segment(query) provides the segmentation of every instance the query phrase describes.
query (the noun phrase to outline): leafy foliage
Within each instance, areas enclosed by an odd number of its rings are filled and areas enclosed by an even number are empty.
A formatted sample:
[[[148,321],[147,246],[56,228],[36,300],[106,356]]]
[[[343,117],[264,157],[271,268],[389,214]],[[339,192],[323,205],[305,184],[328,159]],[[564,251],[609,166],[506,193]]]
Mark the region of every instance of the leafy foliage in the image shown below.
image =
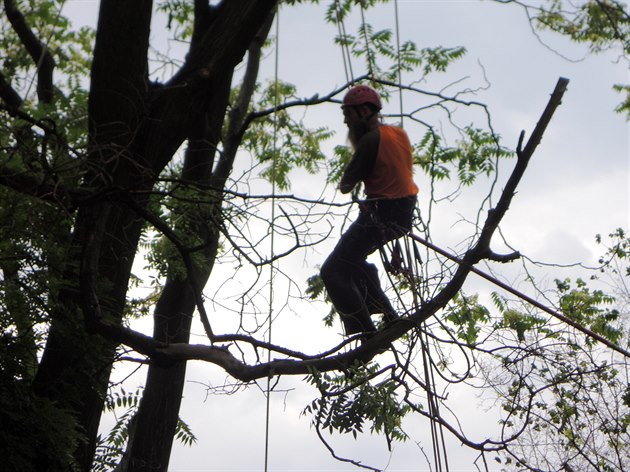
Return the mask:
[[[616,309],[601,308],[602,306],[611,305],[615,302],[614,298],[606,294],[601,290],[590,290],[582,279],[578,279],[575,283],[575,287],[572,287],[570,281],[566,280],[562,281],[556,279],[556,284],[560,299],[559,305],[563,313],[576,321],[582,325],[588,327],[594,332],[603,336],[615,343],[618,343],[623,335],[622,331],[614,327],[613,322],[619,319],[620,312]],[[589,338],[587,342],[592,342]]]
[[[307,279],[307,283],[306,294],[310,300],[315,300],[320,299],[326,302],[330,303],[330,310],[324,318],[325,325],[329,327],[332,326],[335,318],[336,310],[332,304],[330,299],[326,291],[320,274],[315,274]]]
[[[548,2],[549,6],[542,7],[535,17],[536,23],[542,27],[558,32],[577,42],[584,43],[594,52],[600,52],[604,49],[611,47],[614,43],[619,42],[624,46],[626,53],[630,52],[630,44],[626,41],[630,34],[630,18],[623,3],[613,0],[598,1],[594,0],[583,2],[572,9],[567,8],[566,3],[560,0],[552,0]]]
[[[545,319],[533,314],[511,308],[505,299],[501,295],[496,292],[492,292],[491,296],[494,304],[502,316],[501,321],[496,324],[497,328],[502,329],[508,329],[516,332],[517,338],[520,343],[526,341],[526,333],[530,332],[535,336],[538,332],[545,333],[543,326],[547,323]]]
[[[630,51],[630,16],[625,2],[616,0],[589,0],[574,4],[559,0],[549,0],[537,9],[533,7],[526,7],[534,11],[530,14],[536,27],[545,30],[551,30],[569,38],[576,42],[586,44],[591,52],[599,53],[611,50],[620,50],[620,55],[628,55]],[[613,88],[617,91],[625,94],[625,98],[616,110],[630,116],[630,90],[626,84],[616,84]]]
[[[342,145],[337,145],[334,149],[334,159],[330,162],[330,166],[328,174],[328,182],[337,183],[341,180],[344,170],[352,158],[352,151],[351,147]]]
[[[370,76],[374,78],[391,82],[397,82],[402,73],[422,71],[425,77],[434,72],[444,72],[450,64],[464,56],[466,52],[465,47],[446,47],[442,46],[419,48],[413,41],[405,41],[398,45],[394,42],[394,36],[390,29],[375,30],[373,26],[367,21],[363,21],[358,30],[354,35],[347,33],[344,29],[335,39],[335,43],[348,50],[353,57],[364,60]],[[334,24],[342,24],[352,10],[354,1],[347,1],[340,2],[332,2],[327,12],[327,21]],[[377,1],[361,2],[361,8],[366,9],[381,2]],[[388,90],[381,90],[382,95],[387,98]],[[378,82],[374,84],[378,89]]]
[[[609,234],[610,244],[607,248],[606,254],[599,259],[599,263],[602,264],[601,272],[610,271],[612,275],[623,277],[630,277],[630,238],[622,228],[618,228],[614,232]],[[603,243],[603,239],[601,235],[596,235],[596,241],[599,245]]]
[[[497,136],[493,133],[470,126],[462,130],[463,138],[453,146],[445,145],[442,138],[432,130],[428,130],[420,141],[414,146],[415,162],[427,173],[437,180],[449,179],[453,170],[455,171],[458,179],[463,185],[471,185],[479,175],[490,175],[496,171],[496,159],[511,157],[512,153],[499,144]]]
[[[168,224],[171,231],[167,234],[158,235],[153,232],[145,235],[146,246],[151,250],[147,253],[148,268],[156,269],[158,277],[169,277],[175,280],[185,278],[188,268],[184,257],[188,257],[191,264],[196,267],[202,267],[205,260],[203,249],[205,244],[203,235],[211,230],[208,221],[220,221],[216,209],[213,205],[215,198],[203,190],[194,187],[179,183],[175,180],[165,192],[165,197],[159,201],[159,214],[164,222]]]
[[[119,391],[112,391],[106,399],[105,410],[114,413],[121,409],[123,410],[122,414],[117,415],[115,424],[107,435],[98,439],[97,448],[93,469],[94,472],[105,472],[113,470],[120,464],[128,441],[133,434],[135,417],[137,413],[142,395],[142,389],[138,389],[133,392],[127,392],[122,387]],[[197,440],[190,427],[179,417],[174,438],[186,446],[192,446]]]
[[[554,464],[566,464],[574,470],[600,470],[613,471],[624,470],[624,463],[630,452],[630,406],[627,401],[628,382],[627,359],[617,356],[604,354],[591,339],[557,327],[553,328],[550,321],[508,308],[504,300],[496,295],[496,301],[504,316],[503,326],[517,331],[519,341],[524,342],[523,347],[501,357],[503,368],[513,376],[501,393],[504,411],[508,414],[503,422],[512,432],[528,427],[539,437],[536,446],[525,441],[517,440],[510,448],[512,455],[504,459],[506,465],[517,464],[531,470],[552,468]],[[627,345],[628,329],[622,313],[628,313],[628,291],[619,290],[616,298],[598,289],[593,289],[582,279],[573,280],[556,280],[558,303],[564,314],[582,325],[620,345]],[[625,279],[630,275],[621,269],[629,256],[628,245],[623,230],[610,234],[611,242],[603,258],[600,274],[611,275],[608,279],[613,285],[622,288],[627,286]]]
[[[158,2],[157,7],[158,11],[166,14],[167,18],[167,28],[174,33],[173,34],[176,39],[182,41],[189,40],[191,37],[193,32],[191,20],[189,19],[194,17],[194,6],[189,2],[182,0],[165,0]]]
[[[53,459],[47,463],[38,465],[52,472],[74,471],[76,466],[73,456],[74,451],[81,438],[80,432],[76,428],[75,422],[70,412],[63,409],[46,399],[35,395],[30,388],[30,382],[32,365],[25,361],[34,353],[25,350],[22,342],[2,326],[3,331],[0,335],[0,453],[3,457],[3,470],[31,470],[37,458],[43,453]]]
[[[304,414],[313,414],[315,427],[325,430],[346,434],[351,434],[355,437],[364,431],[365,425],[369,425],[370,432],[384,434],[388,440],[402,441],[407,439],[407,435],[401,429],[402,418],[410,411],[409,407],[401,403],[397,398],[396,391],[399,385],[392,379],[385,379],[373,384],[370,380],[378,372],[378,365],[364,366],[357,365],[344,374],[336,376],[316,372],[307,378],[307,382],[315,386],[322,394],[320,398],[315,400],[304,409]]]
[[[619,401],[620,396],[627,385],[617,367],[606,362],[594,363],[588,358],[589,354],[580,349],[564,350],[549,347],[546,355],[540,354],[530,361],[521,363],[521,374],[506,392],[503,407],[507,414],[505,425],[511,430],[518,430],[527,424],[539,438],[535,447],[526,441],[518,441],[510,447],[514,456],[521,458],[516,462],[529,468],[550,468],[555,463],[569,463],[574,470],[589,470],[593,465],[596,470],[623,470],[622,464],[627,453],[628,429],[630,410]],[[506,366],[511,372],[517,366],[507,362]]]
[[[280,110],[254,121],[245,133],[242,144],[244,149],[248,150],[263,164],[268,165],[262,170],[261,175],[270,182],[275,182],[280,190],[287,190],[290,186],[289,172],[298,168],[304,168],[308,173],[313,174],[319,171],[326,158],[321,148],[323,142],[331,137],[333,133],[325,127],[314,128],[308,128],[302,119],[298,119],[287,110]],[[272,108],[278,103],[282,103],[292,99],[297,100],[295,86],[278,81],[268,85],[262,92],[258,105],[263,108]]]
[[[471,345],[476,342],[481,329],[481,324],[486,323],[490,320],[490,314],[487,308],[479,304],[477,295],[467,297],[462,294],[458,294],[453,298],[451,306],[447,311],[445,318],[455,326],[457,337],[467,344]]]

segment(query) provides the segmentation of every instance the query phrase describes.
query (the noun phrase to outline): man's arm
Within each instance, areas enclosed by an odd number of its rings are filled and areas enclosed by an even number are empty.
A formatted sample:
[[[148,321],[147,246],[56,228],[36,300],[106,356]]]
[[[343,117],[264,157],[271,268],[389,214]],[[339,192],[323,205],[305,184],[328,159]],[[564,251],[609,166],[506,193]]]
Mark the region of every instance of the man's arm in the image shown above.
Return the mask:
[[[360,139],[356,150],[351,161],[346,168],[339,184],[339,190],[345,194],[350,193],[358,182],[364,180],[372,173],[377,157],[380,140],[380,134],[377,129],[369,132]]]

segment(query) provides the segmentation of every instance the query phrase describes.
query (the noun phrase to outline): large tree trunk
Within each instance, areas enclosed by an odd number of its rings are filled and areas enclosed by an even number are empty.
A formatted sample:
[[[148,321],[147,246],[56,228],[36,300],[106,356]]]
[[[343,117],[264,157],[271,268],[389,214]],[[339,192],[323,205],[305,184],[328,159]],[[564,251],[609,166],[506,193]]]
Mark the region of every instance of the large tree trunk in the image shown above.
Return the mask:
[[[213,91],[211,86],[230,74],[243,56],[256,32],[275,4],[275,0],[234,0],[220,3],[214,11],[218,18],[199,39],[199,45],[181,70],[165,87],[151,86],[147,76],[147,59],[152,8],[151,0],[124,2],[117,0],[102,0],[100,9],[92,72],[88,112],[89,122],[89,173],[85,176],[84,187],[93,196],[79,208],[67,262],[66,287],[60,292],[52,318],[49,336],[34,383],[34,391],[75,414],[79,428],[85,438],[76,451],[76,459],[83,471],[89,471],[93,460],[97,431],[116,345],[89,331],[90,319],[99,317],[121,322],[131,270],[143,224],[139,214],[146,206],[148,195],[158,175],[190,132],[190,126],[206,114]],[[184,364],[166,376],[174,376],[183,385]],[[171,382],[159,380],[164,372],[157,370],[151,376],[151,385]],[[174,307],[164,302],[166,314],[177,318],[183,311],[170,312]],[[167,396],[181,398],[181,386]],[[46,457],[37,461],[46,465]]]
[[[58,310],[54,315],[46,345],[33,386],[36,393],[52,400],[58,405],[76,413],[80,430],[87,439],[78,446],[76,458],[82,470],[88,471],[92,461],[99,422],[116,345],[96,334],[89,334],[85,328],[85,321],[80,312],[77,292],[71,293],[65,292],[61,294]],[[120,256],[118,270],[108,275],[109,280],[121,279],[129,273],[134,250],[128,245],[113,242],[138,240],[140,225],[134,222],[131,226],[108,223],[113,228],[127,227],[127,231],[112,231],[105,236],[112,252]],[[108,307],[108,313],[121,313],[124,305],[124,289],[119,286],[118,290],[123,295],[111,292],[112,302]],[[106,222],[116,221],[120,224],[122,218],[117,218],[113,215]],[[70,260],[71,265],[81,264],[77,257]],[[93,217],[99,219],[100,213],[95,208]],[[43,470],[48,470],[43,459]]]
[[[186,362],[180,362],[168,367],[151,364],[148,369],[146,384],[128,443],[121,471],[167,471],[173,440],[177,425],[186,372]],[[205,285],[214,264],[218,248],[220,234],[216,225],[221,203],[218,201],[199,205],[197,214],[183,216],[189,221],[188,228],[194,228],[197,235],[204,243],[202,265],[195,267],[191,277],[170,277],[167,281],[154,311],[154,339],[166,343],[189,342],[192,319],[199,290]],[[230,92],[232,73],[225,76],[213,89],[215,91],[208,110],[208,119],[201,118],[190,135],[182,176],[185,183],[208,185],[211,175],[214,154],[220,139],[221,130]],[[155,417],[161,419],[156,425]]]
[[[183,181],[204,185],[217,189],[216,200],[205,207],[201,206],[197,218],[203,218],[196,226],[197,236],[205,242],[203,266],[196,267],[192,278],[182,280],[168,279],[154,313],[154,339],[167,342],[189,342],[190,328],[196,300],[212,271],[217,253],[220,234],[216,225],[220,223],[222,201],[219,190],[228,176],[226,172],[234,161],[240,137],[236,130],[241,129],[257,78],[262,47],[269,33],[274,16],[271,12],[250,45],[246,72],[236,101],[232,105],[227,136],[222,137],[225,115],[231,88],[231,72],[214,80],[212,99],[209,103],[205,119],[191,125],[191,132],[182,175]],[[186,362],[180,362],[168,368],[153,364],[149,366],[145,388],[120,470],[127,472],[146,470],[167,470],[178,420],[186,372]],[[203,11],[196,11],[197,19],[192,49],[196,46],[195,38],[200,41],[203,22],[198,19],[206,17]],[[214,166],[217,146],[223,141],[223,151],[219,160],[221,164]],[[158,428],[155,423],[155,417],[162,418]]]
[[[198,183],[217,189],[217,199],[205,208],[201,207],[198,216],[205,220],[196,225],[198,236],[205,242],[204,255],[205,266],[195,267],[194,279],[168,279],[154,313],[154,339],[166,342],[188,342],[192,317],[195,307],[194,303],[213,269],[218,248],[220,234],[216,225],[220,223],[222,201],[219,190],[228,176],[225,169],[231,169],[241,137],[236,131],[241,128],[256,82],[262,47],[268,35],[274,17],[273,13],[268,15],[267,19],[250,45],[246,70],[237,100],[232,105],[227,136],[223,137],[223,152],[219,164],[213,170],[215,151],[222,138],[221,134],[231,87],[231,74],[215,81],[213,98],[209,103],[206,119],[193,124],[182,175],[184,182]],[[153,364],[149,366],[145,388],[120,470],[127,472],[145,470],[167,470],[178,419],[185,379],[186,363],[181,362],[167,368]],[[155,424],[155,417],[162,418],[158,428]]]
[[[81,309],[85,278],[94,278],[99,288],[100,315],[119,321],[123,313],[130,272],[143,223],[131,208],[114,202],[105,195],[113,186],[127,189],[132,182],[150,188],[150,181],[142,170],[147,164],[138,162],[136,149],[140,147],[137,132],[141,124],[147,87],[147,56],[152,1],[122,2],[104,0],[101,4],[94,54],[88,110],[89,122],[89,155],[90,171],[84,183],[84,188],[96,193],[96,198],[79,209],[65,277],[69,285],[60,294],[58,307],[53,316],[49,335],[35,382],[36,392],[75,412],[80,430],[86,438],[78,447],[76,459],[81,469],[89,472],[93,458],[98,426],[116,345],[86,330],[86,317],[93,316]],[[85,268],[86,255],[97,260],[96,267]]]
[[[176,429],[186,373],[186,361],[176,363],[168,368],[153,364],[149,367],[142,399],[134,423],[121,471],[138,471],[142,470],[167,471],[174,436]],[[155,333],[161,332],[160,340],[167,339],[171,342],[188,342],[194,304],[194,295],[188,280],[168,281],[154,315],[156,323]]]

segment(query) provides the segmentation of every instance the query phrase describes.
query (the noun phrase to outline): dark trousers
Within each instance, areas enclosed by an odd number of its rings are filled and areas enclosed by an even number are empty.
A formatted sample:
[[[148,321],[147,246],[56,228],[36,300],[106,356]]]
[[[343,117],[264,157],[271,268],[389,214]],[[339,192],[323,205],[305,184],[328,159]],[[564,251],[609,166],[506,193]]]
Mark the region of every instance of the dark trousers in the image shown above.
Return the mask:
[[[381,287],[376,266],[366,261],[367,257],[388,242],[405,234],[411,229],[416,196],[399,199],[369,200],[361,203],[361,210],[358,217],[341,237],[335,248],[322,265],[320,274],[329,296],[340,315],[347,335],[363,332],[375,331],[375,326],[369,314],[384,313],[386,322],[397,317],[390,302]]]

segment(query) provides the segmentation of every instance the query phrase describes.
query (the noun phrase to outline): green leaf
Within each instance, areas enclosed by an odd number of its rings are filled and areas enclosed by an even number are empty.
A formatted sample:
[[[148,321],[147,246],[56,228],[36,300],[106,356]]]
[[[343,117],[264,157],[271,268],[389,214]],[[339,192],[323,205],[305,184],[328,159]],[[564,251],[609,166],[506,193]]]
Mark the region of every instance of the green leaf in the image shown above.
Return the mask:
[[[454,297],[446,315],[446,320],[450,321],[455,327],[457,336],[468,344],[475,344],[482,325],[486,323],[490,320],[490,315],[487,308],[479,304],[477,295],[467,297],[461,294],[459,294]]]

